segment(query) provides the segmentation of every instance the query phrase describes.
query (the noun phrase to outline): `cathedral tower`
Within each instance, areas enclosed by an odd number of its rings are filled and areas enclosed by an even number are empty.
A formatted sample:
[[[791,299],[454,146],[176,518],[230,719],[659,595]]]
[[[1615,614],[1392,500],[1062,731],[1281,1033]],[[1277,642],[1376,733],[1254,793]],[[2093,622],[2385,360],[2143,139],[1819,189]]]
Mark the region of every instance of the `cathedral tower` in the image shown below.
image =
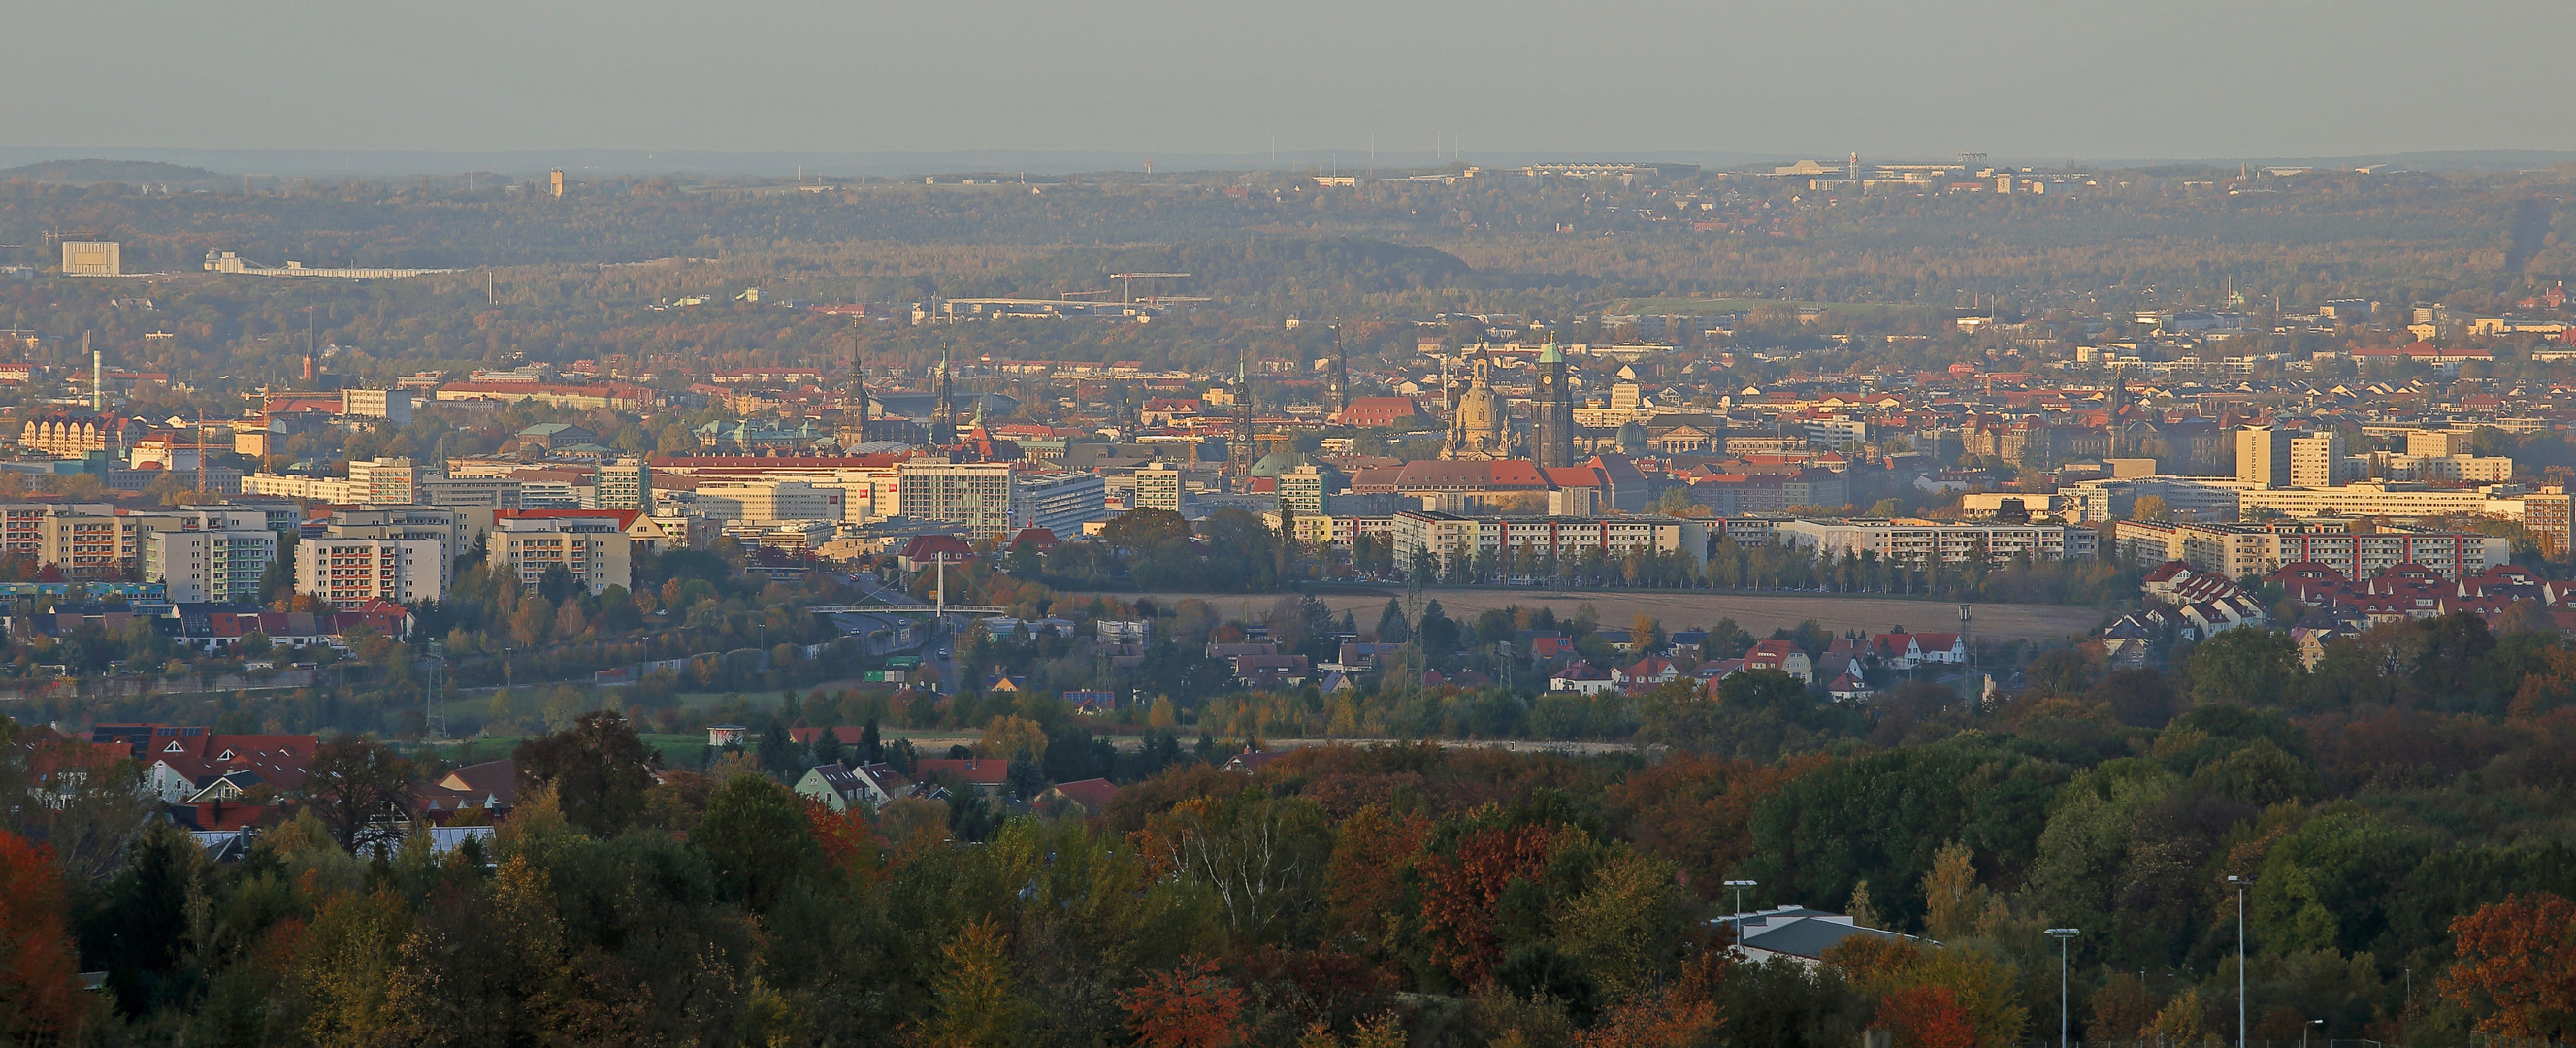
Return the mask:
[[[1574,425],[1570,389],[1567,382],[1565,357],[1552,340],[1545,345],[1537,361],[1537,377],[1532,400],[1535,446],[1533,456],[1540,468],[1570,467],[1575,462],[1573,445]]]

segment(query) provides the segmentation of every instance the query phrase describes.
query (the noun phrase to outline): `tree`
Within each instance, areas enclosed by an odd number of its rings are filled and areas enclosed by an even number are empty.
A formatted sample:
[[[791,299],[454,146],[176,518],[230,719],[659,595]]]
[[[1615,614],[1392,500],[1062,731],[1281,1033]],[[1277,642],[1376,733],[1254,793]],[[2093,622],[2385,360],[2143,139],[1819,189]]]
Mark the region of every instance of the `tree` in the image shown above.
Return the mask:
[[[1217,975],[1215,961],[1202,958],[1175,969],[1149,973],[1144,984],[1126,992],[1119,1001],[1142,1048],[1228,1048],[1241,1042],[1242,1026],[1239,1020],[1248,999],[1243,990]]]
[[[305,789],[308,808],[316,813],[343,847],[356,854],[381,846],[389,848],[401,836],[397,823],[407,819],[412,771],[410,763],[391,749],[360,736],[345,735],[319,744],[309,765]]]
[[[2153,495],[2141,495],[2133,503],[2131,515],[2134,520],[2160,522],[2169,520],[2171,511],[2167,500],[2161,496]]]
[[[707,856],[722,892],[756,912],[767,912],[792,883],[821,871],[824,857],[803,809],[807,802],[783,786],[757,775],[740,775],[729,780],[710,794],[706,814],[691,839]]]
[[[1107,545],[1132,552],[1148,549],[1167,541],[1188,538],[1191,533],[1187,522],[1178,512],[1158,509],[1135,509],[1111,519],[1103,528],[1101,539]]]
[[[2285,631],[2241,626],[2221,633],[2196,647],[2190,658],[2191,694],[2197,703],[2230,703],[2253,706],[2273,706],[2283,704],[2303,672],[2297,650]]]
[[[1022,1030],[1033,1018],[1028,997],[1018,993],[1003,932],[992,920],[979,920],[968,925],[941,947],[942,961],[929,985],[935,1006],[932,1016],[907,1031],[906,1041],[917,1048],[1003,1048],[1018,1043]]]
[[[645,746],[631,725],[617,711],[598,711],[582,715],[568,730],[521,743],[512,753],[522,792],[531,795],[539,788],[552,787],[566,821],[597,837],[610,837],[624,830],[641,814],[661,761],[659,753]]]
[[[1398,600],[1390,597],[1376,625],[1378,640],[1384,643],[1403,643],[1411,639],[1412,632]]]
[[[2559,1040],[2576,1031],[2576,903],[2552,892],[2512,896],[2451,921],[2458,960],[2439,978],[2440,993],[2476,1016],[2477,1030],[2507,1037],[2536,1037]]]
[[[0,829],[0,1044],[74,1044],[86,1009],[76,975],[78,967],[64,920],[62,880],[50,849]]]
[[[1897,990],[1882,997],[1878,1011],[1878,1023],[1893,1032],[1896,1048],[1975,1048],[1978,1039],[1966,1011],[1959,1004],[1952,990],[1946,987],[1918,985]]]

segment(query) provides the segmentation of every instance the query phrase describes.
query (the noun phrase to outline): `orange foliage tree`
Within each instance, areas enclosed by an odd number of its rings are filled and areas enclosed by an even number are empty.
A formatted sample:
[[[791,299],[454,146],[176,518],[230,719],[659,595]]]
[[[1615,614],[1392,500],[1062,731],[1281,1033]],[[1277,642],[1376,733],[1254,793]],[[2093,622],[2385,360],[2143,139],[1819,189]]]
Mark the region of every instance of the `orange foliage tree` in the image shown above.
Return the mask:
[[[1638,772],[1607,790],[1604,799],[1613,811],[1628,817],[1628,835],[1641,849],[1679,864],[1691,888],[1704,899],[1716,899],[1727,871],[1751,855],[1750,822],[1754,808],[1810,764],[1794,763],[1777,767],[1747,761],[1678,756]]]
[[[2458,959],[2441,977],[2440,990],[2447,997],[2479,1016],[2477,1030],[2505,1036],[2562,1039],[2576,1026],[2576,903],[2554,893],[2512,896],[2452,921]]]
[[[1952,990],[1942,986],[1918,985],[1896,990],[1881,998],[1877,1014],[1878,1024],[1892,1031],[1895,1048],[1976,1048],[1977,1035],[1965,1008],[1958,1002]]]
[[[1238,1020],[1247,1000],[1244,991],[1216,974],[1215,961],[1203,958],[1171,970],[1151,973],[1144,984],[1122,994],[1121,1003],[1143,1048],[1228,1048],[1241,1042]]]
[[[1476,986],[1488,980],[1497,952],[1492,918],[1498,900],[1513,880],[1538,881],[1551,855],[1577,831],[1554,826],[1520,825],[1474,831],[1460,840],[1455,855],[1433,854],[1419,863],[1425,885],[1422,919],[1431,941],[1433,961],[1448,966],[1463,983]]]
[[[0,1044],[69,1042],[77,1032],[84,1012],[76,978],[77,966],[62,915],[62,883],[50,849],[0,829]]]

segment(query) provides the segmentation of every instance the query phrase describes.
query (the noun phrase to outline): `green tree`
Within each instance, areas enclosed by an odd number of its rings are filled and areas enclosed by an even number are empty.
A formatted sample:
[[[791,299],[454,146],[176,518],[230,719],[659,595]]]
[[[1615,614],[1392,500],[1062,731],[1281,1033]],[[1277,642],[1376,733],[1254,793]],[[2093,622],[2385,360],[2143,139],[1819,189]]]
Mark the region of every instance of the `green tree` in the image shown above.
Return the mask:
[[[722,893],[758,912],[767,912],[793,884],[822,870],[823,855],[805,813],[805,801],[785,787],[758,775],[737,775],[728,780],[709,796],[705,816],[690,841],[706,854]]]
[[[2285,631],[2241,626],[2221,633],[2195,647],[2190,658],[2191,692],[2195,702],[2266,706],[2281,704],[2304,673],[2296,648]]]
[[[581,715],[569,729],[521,743],[512,753],[522,791],[529,794],[550,786],[566,820],[594,836],[607,837],[621,832],[642,813],[661,761],[659,753],[645,746],[632,726],[617,711],[599,711]]]

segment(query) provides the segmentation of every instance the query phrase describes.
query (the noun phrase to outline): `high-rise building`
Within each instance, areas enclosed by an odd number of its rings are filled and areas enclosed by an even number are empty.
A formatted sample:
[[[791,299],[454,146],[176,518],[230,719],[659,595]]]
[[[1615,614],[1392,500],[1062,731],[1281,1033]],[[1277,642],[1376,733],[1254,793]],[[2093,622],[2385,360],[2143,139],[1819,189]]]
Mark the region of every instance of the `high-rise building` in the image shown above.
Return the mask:
[[[1571,394],[1566,373],[1566,360],[1552,339],[1543,349],[1537,361],[1537,380],[1531,403],[1534,417],[1535,459],[1541,468],[1563,468],[1574,464],[1574,424]]]
[[[1152,509],[1180,512],[1184,490],[1181,471],[1168,464],[1158,463],[1135,471],[1132,507],[1136,509]]]
[[[195,528],[146,532],[142,567],[143,581],[164,583],[170,600],[177,603],[257,603],[264,574],[276,556],[278,535],[265,527],[260,515],[216,512],[198,515]]]
[[[2576,529],[2576,506],[2571,505],[2576,499],[2561,488],[2557,490],[2547,489],[2523,496],[2521,500],[2524,510],[2522,525],[2524,532],[2538,544],[2545,556],[2554,559],[2566,559],[2571,548],[2572,531]]]
[[[350,462],[349,469],[350,491],[356,501],[377,505],[403,505],[415,502],[415,486],[420,477],[420,471],[411,458],[380,458]]]
[[[601,463],[596,469],[595,479],[594,509],[634,509],[651,513],[653,506],[649,461],[641,456]]]
[[[971,539],[1005,534],[1013,528],[1012,466],[1007,463],[956,463],[913,460],[900,465],[900,499],[903,515],[964,525]]]
[[[326,537],[337,539],[429,540],[440,545],[435,562],[438,593],[443,593],[453,584],[453,561],[472,545],[473,536],[480,533],[476,514],[443,507],[415,505],[335,511],[324,527]]]
[[[2346,479],[2344,438],[2340,432],[2329,430],[2291,439],[2290,486],[2305,488],[2333,487]]]
[[[1045,528],[1060,538],[1080,536],[1084,524],[1107,519],[1105,480],[1098,474],[1086,471],[1041,472],[1021,471],[1014,474],[1014,527],[1018,528],[1034,526]]]
[[[555,514],[542,511],[498,511],[486,548],[494,566],[505,570],[531,590],[541,582],[550,568],[561,566],[593,595],[613,585],[632,586],[631,542],[614,514]]]
[[[326,536],[299,540],[295,549],[297,592],[319,597],[339,609],[354,609],[375,598],[407,604],[417,601],[435,601],[443,597],[446,566],[443,542],[428,538],[367,538]]]
[[[1325,512],[1325,497],[1333,475],[1311,463],[1280,473],[1276,479],[1277,498],[1282,506],[1303,514],[1321,514]]]
[[[799,481],[769,481],[753,480],[734,483],[701,485],[696,491],[696,510],[706,518],[766,525],[789,521],[842,521],[846,514],[846,495],[842,488],[817,486]],[[604,501],[600,508],[637,508],[607,506]]]
[[[2289,432],[2270,426],[2246,426],[2237,430],[2236,478],[2241,482],[2267,488],[2291,487],[2291,445]]]
[[[121,241],[80,241],[66,240],[61,242],[62,256],[62,275],[67,276],[121,276]]]

